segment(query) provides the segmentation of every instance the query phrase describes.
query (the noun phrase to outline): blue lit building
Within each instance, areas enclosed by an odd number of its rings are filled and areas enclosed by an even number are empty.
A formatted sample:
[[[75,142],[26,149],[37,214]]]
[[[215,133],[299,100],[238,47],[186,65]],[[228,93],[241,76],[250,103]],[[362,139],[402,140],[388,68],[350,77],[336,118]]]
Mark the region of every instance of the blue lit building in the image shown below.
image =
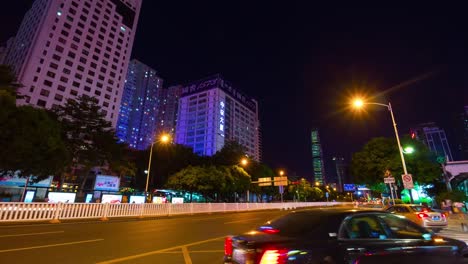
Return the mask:
[[[129,65],[119,112],[119,120],[118,118],[116,133],[121,142],[126,142],[132,148],[140,150],[144,150],[150,146],[155,136],[157,121],[158,95],[159,91],[162,87],[163,80],[157,75],[155,70],[137,60],[133,59]]]
[[[319,133],[318,129],[314,128],[311,132],[312,157],[313,167],[314,181],[319,184],[322,185],[326,184],[323,157],[322,149],[320,141]]]
[[[213,155],[223,147],[226,141],[235,141],[244,147],[247,155],[255,160],[260,161],[261,157],[260,152],[260,139],[259,128],[260,124],[258,116],[258,102],[252,98],[247,96],[236,89],[219,75],[215,75],[204,79],[189,83],[181,88],[179,100],[175,142],[181,144],[191,147],[197,155],[208,156]]]

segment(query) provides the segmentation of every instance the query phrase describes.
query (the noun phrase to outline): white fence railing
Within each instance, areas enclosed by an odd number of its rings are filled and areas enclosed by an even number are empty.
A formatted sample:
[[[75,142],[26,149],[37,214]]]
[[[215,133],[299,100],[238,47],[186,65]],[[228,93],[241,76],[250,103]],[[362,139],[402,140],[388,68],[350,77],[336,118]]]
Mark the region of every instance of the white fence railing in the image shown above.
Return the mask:
[[[44,203],[11,203],[0,203],[0,222],[29,221],[56,221],[68,219],[104,219],[122,217],[156,217],[187,214],[209,213],[220,212],[232,212],[258,210],[279,209],[291,209],[305,207],[328,206],[345,205],[348,203],[330,202],[305,202],[283,203],[195,203],[173,204],[108,204],[86,203],[60,203],[56,204]]]

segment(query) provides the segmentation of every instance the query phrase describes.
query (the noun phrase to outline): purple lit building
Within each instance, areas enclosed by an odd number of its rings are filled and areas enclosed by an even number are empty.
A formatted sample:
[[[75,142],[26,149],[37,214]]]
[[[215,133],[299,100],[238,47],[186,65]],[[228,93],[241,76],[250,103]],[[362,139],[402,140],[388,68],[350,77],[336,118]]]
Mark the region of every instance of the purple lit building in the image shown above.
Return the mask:
[[[210,156],[221,150],[227,140],[233,140],[244,146],[247,155],[257,161],[261,160],[260,149],[259,123],[258,112],[258,105],[257,101],[245,95],[236,89],[219,75],[215,75],[201,80],[190,83],[183,87],[181,93],[177,122],[175,143],[182,144],[193,148],[194,152],[200,155]]]
[[[163,80],[158,77],[155,70],[137,60],[133,59],[129,65],[122,98],[121,103],[116,131],[117,136],[122,142],[126,142],[131,148],[143,150],[149,147],[154,140],[156,131],[158,102],[158,94],[162,87]]]
[[[182,86],[177,85],[166,88],[160,89],[158,96],[158,108],[156,116],[158,122],[157,123],[156,134],[160,134],[164,133],[171,134],[174,138],[178,113],[178,109],[180,94],[181,96]]]
[[[27,11],[7,56],[5,62],[13,68],[18,80],[23,86],[19,92],[25,97],[17,102],[19,105],[28,104],[39,107],[49,108],[66,103],[67,99],[83,95],[88,95],[98,99],[107,120],[111,121],[114,127],[116,126],[125,78],[135,35],[142,0],[35,0],[30,10]]]

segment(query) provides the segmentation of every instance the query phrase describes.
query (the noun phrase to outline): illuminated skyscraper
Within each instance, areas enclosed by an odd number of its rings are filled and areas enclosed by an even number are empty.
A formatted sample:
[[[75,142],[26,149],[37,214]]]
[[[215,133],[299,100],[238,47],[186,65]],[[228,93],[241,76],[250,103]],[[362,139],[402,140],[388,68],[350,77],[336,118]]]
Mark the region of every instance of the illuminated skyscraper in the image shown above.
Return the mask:
[[[130,63],[125,84],[116,132],[117,136],[122,142],[126,142],[131,148],[143,150],[149,147],[155,138],[157,119],[158,95],[159,91],[162,87],[163,80],[158,77],[155,70],[137,60],[133,59]]]
[[[178,109],[179,101],[182,89],[182,86],[178,85],[165,88],[159,89],[158,96],[158,107],[156,116],[157,118],[157,123],[156,134],[166,133],[171,134],[174,138],[178,113]]]
[[[210,156],[221,150],[227,140],[232,140],[237,142],[244,147],[247,155],[258,161],[260,160],[260,146],[258,109],[258,105],[257,101],[245,95],[236,89],[219,75],[216,75],[197,81],[188,84],[182,88],[181,96],[179,102],[179,112],[177,120],[176,137],[176,143],[182,144],[193,148],[194,152],[200,155]]]
[[[327,183],[326,182],[324,167],[323,156],[318,129],[314,128],[311,132],[312,159],[313,167],[314,181],[317,182],[322,185]]]
[[[18,90],[24,97],[16,102],[20,105],[27,104],[38,107],[51,108],[57,105],[62,105],[70,98],[75,98],[82,95],[87,95],[98,99],[106,119],[116,126],[125,78],[135,35],[142,0],[35,0],[25,15],[4,62],[11,66],[18,80],[24,86]]]

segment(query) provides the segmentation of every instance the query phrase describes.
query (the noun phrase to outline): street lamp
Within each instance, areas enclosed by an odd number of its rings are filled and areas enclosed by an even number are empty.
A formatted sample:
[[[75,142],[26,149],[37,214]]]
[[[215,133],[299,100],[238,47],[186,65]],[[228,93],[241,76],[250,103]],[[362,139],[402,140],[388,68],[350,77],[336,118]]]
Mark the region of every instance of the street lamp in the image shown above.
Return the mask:
[[[152,156],[153,151],[153,147],[156,142],[154,141],[153,141],[150,148],[150,154],[149,158],[148,169],[144,171],[147,174],[145,190],[145,199],[147,202],[148,196],[148,189],[151,166]],[[159,142],[165,144],[169,142],[170,140],[170,136],[167,134],[162,134],[159,139]]]
[[[385,107],[389,110],[391,117],[397,142],[400,155],[404,173],[404,176],[408,174],[405,161],[403,149],[401,145],[395,120],[392,108],[391,103],[386,104],[371,102],[364,102],[361,98],[357,98],[353,100],[352,104],[356,109],[360,109],[366,105],[376,105]],[[411,191],[411,188],[409,191],[410,199],[411,203],[414,203]]]
[[[246,166],[248,163],[248,159],[246,158],[242,158],[240,163],[241,163],[242,166]]]

